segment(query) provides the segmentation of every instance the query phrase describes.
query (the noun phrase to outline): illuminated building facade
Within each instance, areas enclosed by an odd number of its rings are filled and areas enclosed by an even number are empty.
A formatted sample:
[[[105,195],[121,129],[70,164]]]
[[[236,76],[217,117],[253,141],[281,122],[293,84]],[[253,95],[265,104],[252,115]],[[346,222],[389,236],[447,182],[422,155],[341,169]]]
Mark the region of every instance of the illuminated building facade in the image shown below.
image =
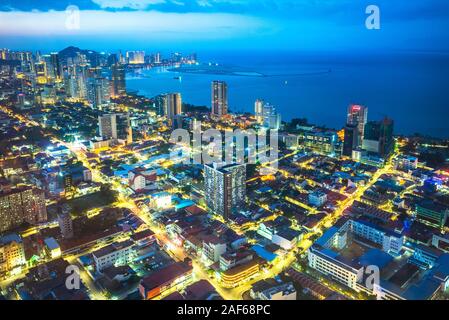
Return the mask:
[[[303,143],[305,147],[310,149],[318,153],[323,154],[330,155],[336,153],[338,146],[338,135],[334,132],[320,132],[308,131],[299,135],[299,140]]]
[[[246,164],[236,164],[226,165],[222,167],[219,167],[215,164],[204,166],[205,182],[205,194],[207,194],[206,203],[211,210],[216,213],[227,219],[232,213],[234,211],[241,208],[245,202],[246,192]]]
[[[220,118],[228,113],[228,90],[227,83],[223,81],[212,81],[212,93],[211,97],[212,101],[212,116],[216,118]]]
[[[182,101],[181,94],[179,93],[172,93],[164,95],[163,102],[164,113],[169,121],[173,123],[175,119],[175,116],[180,115],[182,112]]]
[[[264,119],[263,115],[263,111],[264,101],[259,99],[258,98],[255,102],[255,112],[256,122],[259,124],[263,124],[263,119]]]
[[[360,147],[362,144],[364,138],[365,126],[368,120],[368,108],[364,106],[355,104],[353,104],[348,107],[347,118],[347,125],[353,125],[357,126],[358,130],[358,136],[357,143],[355,147]]]
[[[0,232],[3,232],[19,226],[25,222],[32,224],[44,222],[47,220],[47,215],[44,191],[29,187],[11,190],[0,194]]]
[[[192,279],[193,273],[193,269],[190,263],[184,262],[176,262],[165,267],[159,270],[154,272],[148,276],[142,279],[139,286],[139,291],[142,297],[147,300],[154,298],[158,296],[168,290],[176,286],[181,285],[186,285],[190,283]]]
[[[263,126],[268,129],[277,130],[279,130],[281,125],[281,117],[280,113],[277,112],[275,107],[272,105],[268,103],[264,103],[262,108]]]
[[[368,152],[376,154],[384,158],[388,157],[392,153],[394,149],[394,140],[393,136],[394,124],[393,119],[385,118],[381,121],[371,121],[367,123],[365,127],[365,131],[363,143],[363,149]]]
[[[127,51],[126,54],[127,59],[129,64],[143,64],[145,61],[145,52],[143,51]]]
[[[10,234],[4,236],[0,238],[0,275],[3,275],[16,268],[22,266],[26,264],[25,254],[22,240],[20,236],[16,234]]]
[[[221,281],[224,286],[230,288],[236,286],[242,282],[247,280],[251,277],[256,275],[260,269],[260,262],[257,258],[246,263],[237,266],[221,273]]]
[[[103,270],[111,266],[122,266],[127,264],[132,261],[136,256],[135,246],[133,241],[128,240],[128,241],[114,243],[98,250],[93,253],[93,256],[95,263],[96,270],[101,272]]]

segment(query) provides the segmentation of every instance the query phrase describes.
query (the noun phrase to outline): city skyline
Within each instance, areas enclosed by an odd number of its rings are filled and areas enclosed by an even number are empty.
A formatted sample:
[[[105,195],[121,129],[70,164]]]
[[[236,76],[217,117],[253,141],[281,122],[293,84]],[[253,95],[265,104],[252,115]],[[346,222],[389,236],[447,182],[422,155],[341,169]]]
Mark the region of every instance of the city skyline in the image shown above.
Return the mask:
[[[301,308],[303,301],[317,301],[315,308],[325,307],[329,300],[449,300],[449,138],[447,80],[449,61],[447,31],[449,3],[438,0],[413,4],[381,0],[375,5],[363,0],[192,0],[81,0],[75,6],[67,1],[5,1],[0,2],[0,306],[4,300],[136,300],[169,315],[203,317],[279,316],[280,309]]]

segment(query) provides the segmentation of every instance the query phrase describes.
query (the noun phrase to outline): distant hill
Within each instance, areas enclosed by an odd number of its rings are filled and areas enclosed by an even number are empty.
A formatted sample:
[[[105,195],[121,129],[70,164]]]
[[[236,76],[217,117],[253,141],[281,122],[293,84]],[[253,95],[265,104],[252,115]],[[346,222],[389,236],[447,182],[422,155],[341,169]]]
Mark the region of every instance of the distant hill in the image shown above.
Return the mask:
[[[96,52],[96,51],[80,49],[80,48],[74,46],[70,46],[60,51],[59,52],[59,56],[60,60],[64,63],[66,63],[68,58],[72,58],[76,57],[78,53],[84,54],[94,67],[96,66],[99,57],[99,53]]]

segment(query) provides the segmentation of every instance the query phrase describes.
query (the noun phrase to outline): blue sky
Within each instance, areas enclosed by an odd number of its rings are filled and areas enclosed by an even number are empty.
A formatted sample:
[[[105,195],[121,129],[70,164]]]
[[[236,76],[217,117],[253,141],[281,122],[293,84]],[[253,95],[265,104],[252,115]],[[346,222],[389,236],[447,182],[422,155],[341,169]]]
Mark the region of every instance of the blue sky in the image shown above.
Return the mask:
[[[0,47],[9,47],[15,49],[30,49],[55,50],[71,45],[100,50],[134,49],[155,50],[259,50],[358,51],[369,52],[398,50],[449,51],[449,1],[445,0],[264,0],[82,0],[78,1],[60,0],[0,0]],[[370,4],[378,5],[381,15],[381,30],[367,30],[365,26],[365,8]],[[80,10],[80,29],[66,29],[66,7],[75,4]]]

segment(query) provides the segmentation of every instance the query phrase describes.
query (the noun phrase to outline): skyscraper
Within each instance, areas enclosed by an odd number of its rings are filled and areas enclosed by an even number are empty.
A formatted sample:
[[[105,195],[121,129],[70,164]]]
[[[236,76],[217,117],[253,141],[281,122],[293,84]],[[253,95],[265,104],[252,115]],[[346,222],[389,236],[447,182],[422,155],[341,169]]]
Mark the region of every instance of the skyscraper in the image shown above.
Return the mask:
[[[344,156],[352,157],[352,151],[357,148],[359,142],[358,137],[359,139],[359,135],[358,126],[353,124],[347,124],[344,129],[344,135],[343,152],[342,152]]]
[[[164,109],[164,113],[169,121],[173,123],[175,116],[181,114],[182,112],[182,101],[181,94],[179,93],[170,93],[165,95],[164,94],[163,103]]]
[[[108,114],[100,116],[99,117],[99,133],[101,137],[103,140],[116,139],[117,137],[117,131],[116,118],[115,114]]]
[[[106,114],[99,117],[99,134],[103,140],[118,140],[122,141],[126,143],[132,143],[132,130],[130,122],[129,114]]]
[[[132,138],[132,129],[129,114],[116,114],[116,125],[117,139],[124,142],[128,144],[132,143],[133,139]]]
[[[204,165],[205,183],[206,205],[214,212],[226,219],[235,211],[244,205],[246,194],[246,164],[231,164],[220,167],[216,164]]]
[[[90,105],[95,108],[100,108],[102,105],[107,104],[110,100],[110,93],[111,89],[110,86],[110,82],[108,79],[100,77],[89,77],[87,83],[87,99]]]
[[[264,103],[262,108],[263,126],[268,129],[278,130],[280,129],[281,121],[281,116],[277,111],[276,113],[276,108],[272,105],[268,103]]]
[[[212,116],[218,118],[222,117],[228,113],[228,90],[226,82],[222,81],[212,81],[212,93],[211,97],[212,103]]]
[[[120,64],[116,64],[111,67],[112,73],[112,93],[113,97],[118,97],[126,95],[126,74],[124,65]]]
[[[263,113],[263,109],[264,101],[260,99],[257,99],[255,102],[255,112],[256,122],[259,124],[263,124],[263,118],[264,120]]]
[[[360,105],[353,104],[348,107],[347,118],[347,124],[350,125],[356,125],[358,128],[358,132],[357,143],[354,147],[361,147],[363,142],[364,136],[365,126],[367,122],[368,118],[368,108],[364,106]]]
[[[394,146],[394,137],[393,139],[394,123],[390,118],[385,118],[381,121],[371,121],[366,124],[365,128],[363,144],[363,149],[369,152],[378,154],[381,157],[385,158],[389,156],[393,150]]]
[[[127,51],[126,54],[127,59],[129,64],[143,64],[145,61],[145,52],[143,51]]]
[[[53,73],[55,77],[55,79],[60,80],[63,78],[62,66],[61,65],[58,53],[51,53],[50,58],[51,56],[51,64],[53,69]]]

